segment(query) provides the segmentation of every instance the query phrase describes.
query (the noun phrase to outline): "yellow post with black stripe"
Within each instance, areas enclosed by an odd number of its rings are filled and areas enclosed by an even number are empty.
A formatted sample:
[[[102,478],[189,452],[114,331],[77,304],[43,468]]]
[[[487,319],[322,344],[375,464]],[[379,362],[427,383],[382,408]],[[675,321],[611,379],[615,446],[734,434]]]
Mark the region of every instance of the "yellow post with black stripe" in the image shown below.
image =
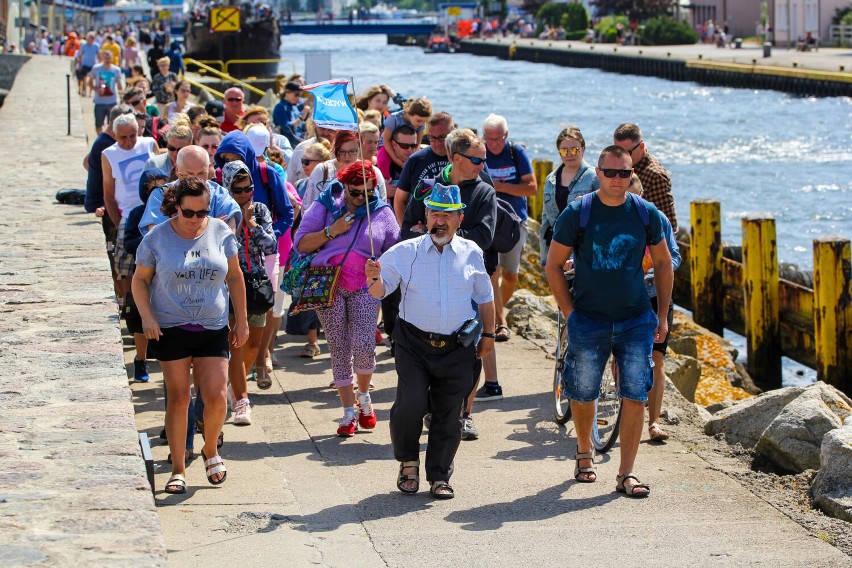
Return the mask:
[[[543,203],[543,194],[546,177],[553,171],[553,162],[549,160],[537,159],[532,161],[534,175],[535,175],[538,187],[537,194],[528,198],[528,209],[529,215],[537,221],[541,223]]]
[[[690,214],[691,222],[690,231],[691,237],[689,251],[693,318],[695,322],[718,334],[723,332],[724,324],[722,266],[721,215],[721,206],[719,201],[709,200],[696,200],[690,203]]]
[[[779,307],[779,270],[777,252],[775,219],[767,215],[747,215],[742,220],[743,264],[743,281],[745,326],[748,350],[747,369],[751,376],[764,388],[772,389],[781,387],[781,349]]]
[[[839,236],[826,236],[813,240],[814,254],[814,324],[817,373],[819,379],[836,387],[848,395],[852,395],[852,286],[850,282],[850,240]]]

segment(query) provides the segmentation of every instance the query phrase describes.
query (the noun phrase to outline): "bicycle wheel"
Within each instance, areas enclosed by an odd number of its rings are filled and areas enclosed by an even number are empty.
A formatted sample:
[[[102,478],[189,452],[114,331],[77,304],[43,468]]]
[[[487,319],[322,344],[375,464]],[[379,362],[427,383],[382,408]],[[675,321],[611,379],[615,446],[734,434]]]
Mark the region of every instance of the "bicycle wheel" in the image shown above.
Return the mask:
[[[553,381],[554,409],[554,419],[557,424],[564,425],[571,419],[571,411],[570,400],[564,395],[562,383],[562,379],[564,364],[568,343],[568,334],[567,323],[560,312],[558,315],[558,328],[557,332],[558,338],[555,354],[556,358]]]
[[[618,437],[622,403],[619,393],[618,378],[618,368],[611,354],[606,365],[602,379],[601,391],[596,403],[596,419],[593,424],[592,439],[594,447],[598,452],[606,453],[613,447]]]

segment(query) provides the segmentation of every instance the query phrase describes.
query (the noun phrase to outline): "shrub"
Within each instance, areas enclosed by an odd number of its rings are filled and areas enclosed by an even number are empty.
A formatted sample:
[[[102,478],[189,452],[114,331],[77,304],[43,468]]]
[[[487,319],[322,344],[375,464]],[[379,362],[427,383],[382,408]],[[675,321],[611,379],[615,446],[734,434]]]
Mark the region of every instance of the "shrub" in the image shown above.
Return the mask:
[[[626,31],[629,27],[629,19],[625,16],[607,16],[600,19],[595,29],[600,42],[605,43],[615,43],[616,39],[616,24],[621,23],[624,27]]]
[[[675,45],[694,44],[698,42],[698,35],[696,31],[685,22],[666,17],[658,17],[650,20],[646,23],[644,31],[642,35],[642,42],[647,45]]]
[[[582,30],[584,33],[589,24],[589,15],[584,5],[580,3],[572,3],[567,5],[567,9],[561,18],[561,25],[569,32]]]
[[[541,7],[536,14],[536,19],[540,27],[542,27],[546,24],[552,27],[557,27],[561,25],[563,15],[567,13],[569,4],[553,3],[551,2]]]

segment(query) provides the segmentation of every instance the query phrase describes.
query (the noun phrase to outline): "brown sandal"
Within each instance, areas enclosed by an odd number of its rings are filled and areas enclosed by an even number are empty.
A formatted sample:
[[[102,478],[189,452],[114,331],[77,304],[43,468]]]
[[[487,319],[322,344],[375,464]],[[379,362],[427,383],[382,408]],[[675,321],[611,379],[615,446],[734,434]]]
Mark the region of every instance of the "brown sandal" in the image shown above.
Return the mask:
[[[644,498],[649,496],[650,492],[650,485],[643,483],[633,474],[629,473],[617,475],[617,480],[616,491],[623,493],[632,498]],[[636,483],[629,486],[625,485],[626,479],[633,479]],[[640,490],[639,494],[636,490]]]
[[[419,484],[420,480],[419,475],[419,461],[415,462],[401,462],[397,482],[397,486],[400,491],[405,494],[416,494],[419,490]],[[403,484],[410,481],[415,482],[415,487],[407,489],[403,487]],[[415,470],[413,474],[406,474],[404,470],[411,470],[411,469]]]
[[[581,483],[594,483],[596,480],[596,469],[593,465],[590,467],[580,467],[579,462],[584,459],[590,459],[594,465],[594,452],[592,449],[591,451],[582,453],[575,453],[575,465],[574,474],[575,480]]]
[[[454,498],[454,489],[445,481],[435,481],[431,483],[430,490],[432,497],[437,499],[446,500]]]

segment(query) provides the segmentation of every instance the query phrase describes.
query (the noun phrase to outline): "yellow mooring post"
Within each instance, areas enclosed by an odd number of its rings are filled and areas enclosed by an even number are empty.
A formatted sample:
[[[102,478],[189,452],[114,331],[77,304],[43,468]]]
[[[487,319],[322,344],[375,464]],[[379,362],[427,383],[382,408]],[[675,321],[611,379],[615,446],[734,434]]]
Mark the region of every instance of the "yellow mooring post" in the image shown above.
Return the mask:
[[[772,389],[781,388],[781,352],[779,306],[779,272],[776,242],[776,229],[774,217],[763,215],[749,215],[742,218],[744,316],[748,351],[747,369],[750,374],[763,388]]]
[[[546,177],[553,171],[553,161],[537,159],[532,162],[534,172],[538,186],[538,192],[536,196],[531,196],[528,200],[528,207],[530,215],[537,221],[541,223],[543,203],[543,191]]]
[[[719,201],[707,200],[696,200],[690,203],[691,233],[689,256],[691,276],[693,320],[717,334],[723,334],[724,322],[722,268],[721,215],[721,206]]]
[[[815,343],[818,379],[835,386],[848,395],[852,395],[852,287],[850,283],[850,240],[839,236],[827,236],[813,240],[814,252],[814,307]]]

